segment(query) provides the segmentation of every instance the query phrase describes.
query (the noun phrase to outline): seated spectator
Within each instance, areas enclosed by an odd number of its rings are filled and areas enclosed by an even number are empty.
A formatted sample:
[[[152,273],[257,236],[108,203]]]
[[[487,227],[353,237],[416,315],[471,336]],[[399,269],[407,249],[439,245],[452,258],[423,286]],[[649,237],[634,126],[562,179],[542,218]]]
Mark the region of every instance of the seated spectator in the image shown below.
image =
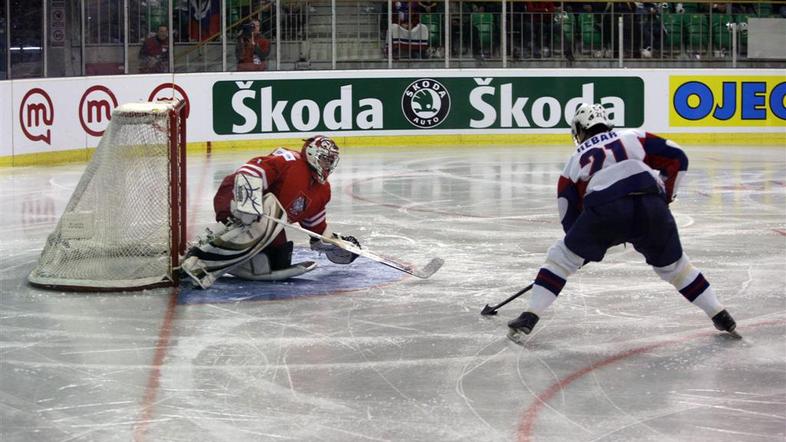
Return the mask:
[[[408,2],[396,1],[393,6],[393,22],[388,31],[390,38],[394,58],[423,58],[427,56],[427,51],[429,43],[429,31],[427,27],[419,22],[419,15],[415,8],[414,2]]]
[[[169,72],[169,49],[168,30],[167,26],[161,25],[158,29],[157,33],[151,36],[145,40],[140,50],[139,57],[139,73],[162,73]]]
[[[237,71],[261,71],[267,69],[267,61],[270,51],[270,42],[260,33],[260,22],[257,20],[252,20],[248,23],[243,25],[241,33],[236,44]]]

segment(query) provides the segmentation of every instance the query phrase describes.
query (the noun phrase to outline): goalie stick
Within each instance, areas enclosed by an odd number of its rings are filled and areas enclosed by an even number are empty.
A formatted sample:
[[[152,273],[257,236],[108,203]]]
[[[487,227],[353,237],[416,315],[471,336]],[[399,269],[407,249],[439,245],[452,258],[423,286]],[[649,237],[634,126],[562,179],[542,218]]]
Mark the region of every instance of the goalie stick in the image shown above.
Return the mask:
[[[412,265],[405,264],[390,258],[381,256],[369,251],[360,248],[351,243],[332,238],[329,238],[296,225],[279,220],[262,213],[261,216],[268,218],[286,227],[306,234],[312,237],[334,245],[350,252],[367,258],[387,266],[422,279],[427,279],[439,270],[444,263],[444,260],[440,258],[433,258],[424,266],[419,268]]]

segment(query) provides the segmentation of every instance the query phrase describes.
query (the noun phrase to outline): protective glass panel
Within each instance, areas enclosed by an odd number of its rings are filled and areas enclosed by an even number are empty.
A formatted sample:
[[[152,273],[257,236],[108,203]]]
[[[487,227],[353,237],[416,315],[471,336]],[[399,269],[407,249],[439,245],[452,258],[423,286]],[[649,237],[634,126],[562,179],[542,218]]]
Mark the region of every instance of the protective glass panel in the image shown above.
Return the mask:
[[[8,0],[10,4],[10,30],[11,78],[30,78],[43,76],[43,63],[42,30],[43,6],[42,0]]]
[[[123,2],[114,0],[84,0],[85,22],[85,75],[115,75],[124,73],[124,17]]]
[[[171,43],[169,39],[169,19],[168,15],[169,5],[168,0],[128,0],[130,24],[129,35],[129,73],[163,73],[170,72],[170,66],[169,53],[171,49]],[[175,28],[175,41],[182,37],[182,29]]]
[[[83,71],[82,61],[81,14],[81,0],[48,0],[46,14],[46,31],[43,36],[47,43],[47,77],[81,76]],[[99,55],[100,46],[95,46],[95,56]],[[122,52],[119,59],[122,63]],[[123,73],[115,71],[111,73]]]
[[[6,14],[7,12],[6,5],[2,4],[0,7],[0,79],[7,79],[8,71],[7,65],[8,61],[8,35],[7,31],[8,23]]]
[[[175,60],[175,72],[202,72],[221,71],[223,66],[222,40],[221,29],[221,0],[192,0],[187,2],[175,2],[173,21],[178,32],[174,42]]]
[[[243,1],[235,1],[227,4],[230,8],[228,16],[227,37],[233,50],[228,56],[228,64],[227,69],[231,71],[262,71],[270,69],[270,65],[275,57],[271,58],[273,50],[272,42],[275,35],[274,4],[268,1],[251,3]]]

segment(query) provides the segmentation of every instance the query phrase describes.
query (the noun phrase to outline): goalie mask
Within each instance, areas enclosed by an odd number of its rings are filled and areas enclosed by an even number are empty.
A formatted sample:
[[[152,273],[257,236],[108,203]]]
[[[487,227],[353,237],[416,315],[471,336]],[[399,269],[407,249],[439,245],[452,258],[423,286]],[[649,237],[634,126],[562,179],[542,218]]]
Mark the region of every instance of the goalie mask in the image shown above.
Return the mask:
[[[306,140],[302,150],[302,153],[311,167],[315,177],[320,183],[325,183],[329,175],[337,166],[339,159],[339,149],[335,142],[328,137],[320,136],[316,136]]]
[[[591,128],[597,125],[604,125],[608,130],[614,126],[608,118],[604,107],[600,104],[594,104],[582,103],[577,109],[575,114],[571,123],[571,134],[577,146],[587,139],[587,131]]]

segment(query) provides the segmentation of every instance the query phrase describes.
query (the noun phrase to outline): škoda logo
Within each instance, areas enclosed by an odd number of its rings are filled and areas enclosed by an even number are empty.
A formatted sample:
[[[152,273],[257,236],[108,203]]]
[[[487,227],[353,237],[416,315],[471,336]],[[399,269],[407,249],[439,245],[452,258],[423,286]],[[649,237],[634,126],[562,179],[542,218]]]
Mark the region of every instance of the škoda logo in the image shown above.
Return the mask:
[[[19,112],[19,120],[21,129],[26,137],[32,141],[44,141],[51,146],[51,129],[54,119],[54,109],[52,101],[48,94],[43,89],[37,88],[33,88],[26,93],[21,101]]]
[[[440,125],[446,118],[450,110],[451,101],[450,96],[447,90],[442,84],[435,80],[431,79],[419,79],[412,83],[406,88],[402,97],[402,110],[405,116],[410,123],[420,128],[431,128]]]

